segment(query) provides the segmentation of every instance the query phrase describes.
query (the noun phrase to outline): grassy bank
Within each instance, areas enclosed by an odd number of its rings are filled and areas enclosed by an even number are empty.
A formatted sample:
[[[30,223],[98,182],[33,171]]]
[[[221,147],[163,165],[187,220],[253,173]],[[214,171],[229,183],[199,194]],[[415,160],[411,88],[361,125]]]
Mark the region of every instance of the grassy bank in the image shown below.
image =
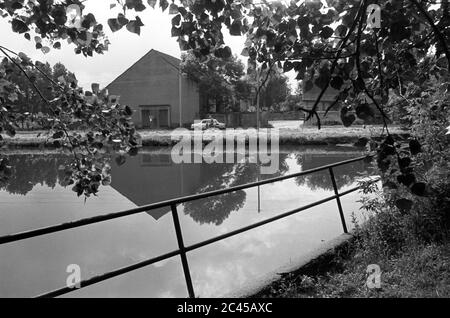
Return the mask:
[[[280,144],[291,145],[325,145],[348,144],[356,144],[360,138],[367,138],[379,136],[382,131],[382,126],[356,126],[347,128],[342,126],[326,126],[319,130],[315,127],[307,127],[296,129],[279,129]],[[169,146],[175,144],[182,138],[187,135],[192,135],[193,131],[163,130],[139,130],[142,140],[143,146]],[[3,136],[4,140],[0,141],[0,145],[7,145],[13,147],[52,147],[52,140],[48,138],[52,136],[43,131],[22,132],[17,133],[14,138]],[[214,130],[203,131],[204,142],[209,142],[220,131]],[[391,127],[390,130],[392,134],[403,136],[408,136],[407,132],[397,127]],[[247,135],[247,140],[249,130],[243,130],[232,134],[238,136]]]
[[[450,244],[448,241],[443,243],[420,244],[406,248],[393,255],[371,259],[365,256],[365,251],[358,248],[354,249],[349,246],[340,249],[332,256],[325,257],[313,266],[303,269],[297,273],[286,274],[283,278],[276,282],[256,296],[261,297],[301,298],[318,297],[322,298],[335,297],[397,297],[401,298],[412,297],[450,297]],[[371,289],[367,287],[366,282],[368,276],[366,272],[368,264],[376,264],[380,266],[381,272],[380,280],[381,284],[379,289],[375,288]]]
[[[361,197],[362,208],[369,212],[362,224],[353,220],[355,226],[351,240],[294,272],[285,274],[279,280],[268,286],[256,296],[263,297],[433,297],[450,297],[450,216],[449,183],[446,175],[439,174],[439,182],[435,182],[434,193],[430,192],[426,197],[421,196],[411,197],[412,203],[410,210],[397,208],[394,192],[385,188],[380,188],[375,184],[363,186],[363,193],[368,194]],[[381,272],[379,288],[368,288],[367,281],[369,276],[368,266],[372,264],[378,265]]]

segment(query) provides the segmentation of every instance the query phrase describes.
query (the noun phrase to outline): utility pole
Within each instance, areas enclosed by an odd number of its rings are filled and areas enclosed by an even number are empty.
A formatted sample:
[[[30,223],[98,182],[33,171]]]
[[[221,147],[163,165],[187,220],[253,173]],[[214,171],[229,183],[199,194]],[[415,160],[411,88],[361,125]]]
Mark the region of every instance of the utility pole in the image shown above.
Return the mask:
[[[260,74],[257,68],[256,70],[256,80],[257,84],[256,93],[257,93],[256,100],[256,112],[257,128],[257,132],[259,135],[260,121]]]
[[[257,84],[256,93],[257,93],[256,100],[256,111],[257,131],[257,180],[259,183],[260,179],[260,172],[259,153],[259,145],[258,147],[259,141],[260,120],[260,87],[261,89],[260,82],[260,73],[258,69],[256,69],[256,80]],[[257,188],[258,196],[258,212],[259,214],[261,210],[260,201],[260,188],[259,184]]]
[[[181,68],[178,73],[178,78],[179,86],[178,91],[179,89],[179,126],[181,129],[182,125],[182,79]]]

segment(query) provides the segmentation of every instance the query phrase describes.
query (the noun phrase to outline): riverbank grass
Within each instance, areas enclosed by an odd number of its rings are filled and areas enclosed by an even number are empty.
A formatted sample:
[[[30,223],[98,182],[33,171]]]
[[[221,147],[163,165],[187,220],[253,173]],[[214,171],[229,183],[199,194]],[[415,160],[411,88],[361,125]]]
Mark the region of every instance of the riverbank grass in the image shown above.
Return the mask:
[[[315,127],[307,126],[294,129],[290,128],[283,128],[279,129],[279,140],[280,144],[291,145],[322,145],[353,144],[358,143],[361,138],[379,137],[383,131],[383,127],[378,125],[369,125],[367,126],[355,126],[351,127],[335,126],[324,126],[320,130]],[[3,141],[0,141],[0,145],[15,147],[44,147],[52,148],[53,144],[49,134],[45,131],[19,131],[13,138],[3,135]],[[194,133],[190,130],[139,130],[143,146],[171,146],[175,144],[184,136]],[[212,140],[215,134],[223,132],[218,130],[208,130],[203,132],[203,138],[206,142]],[[406,137],[409,133],[399,127],[390,127],[390,132],[395,135]],[[247,135],[249,131],[248,129],[243,129],[235,132],[236,136],[240,134]]]
[[[320,271],[285,275],[282,279],[276,282],[258,296],[266,297],[301,298],[317,297],[321,298],[336,297],[384,297],[388,298],[427,297],[450,297],[450,242],[441,243],[433,243],[414,246],[409,246],[396,254],[375,259],[369,259],[359,248],[349,251],[341,251],[327,264]],[[368,276],[367,267],[371,264],[376,264],[381,268],[380,283],[380,288],[368,288],[367,283]]]

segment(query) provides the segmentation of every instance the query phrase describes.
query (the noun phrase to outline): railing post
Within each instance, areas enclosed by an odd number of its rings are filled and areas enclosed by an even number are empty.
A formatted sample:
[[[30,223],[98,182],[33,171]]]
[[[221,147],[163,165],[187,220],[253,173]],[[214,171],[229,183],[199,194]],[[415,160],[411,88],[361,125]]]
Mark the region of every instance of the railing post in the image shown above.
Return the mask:
[[[334,190],[334,192],[336,196],[336,200],[340,216],[343,228],[344,233],[348,233],[347,227],[346,225],[345,218],[342,207],[338,190],[334,174],[332,167],[330,167],[329,170],[330,175],[332,183]]]
[[[181,260],[187,287],[189,296],[190,298],[194,298],[195,296],[189,268],[184,244],[182,235],[181,228],[178,216],[177,209],[175,204],[172,204],[171,207],[175,230],[179,247]]]

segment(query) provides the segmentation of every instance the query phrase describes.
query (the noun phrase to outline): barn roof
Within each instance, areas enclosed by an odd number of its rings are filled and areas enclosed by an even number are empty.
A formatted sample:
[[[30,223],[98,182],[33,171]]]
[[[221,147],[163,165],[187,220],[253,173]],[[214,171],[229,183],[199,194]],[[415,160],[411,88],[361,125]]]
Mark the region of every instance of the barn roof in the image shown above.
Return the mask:
[[[153,54],[158,56],[162,58],[165,62],[178,71],[181,60],[177,58],[167,54],[154,49],[152,49],[148,52],[129,67],[106,86],[107,89],[111,84],[115,82],[119,79],[131,69],[136,65]]]

